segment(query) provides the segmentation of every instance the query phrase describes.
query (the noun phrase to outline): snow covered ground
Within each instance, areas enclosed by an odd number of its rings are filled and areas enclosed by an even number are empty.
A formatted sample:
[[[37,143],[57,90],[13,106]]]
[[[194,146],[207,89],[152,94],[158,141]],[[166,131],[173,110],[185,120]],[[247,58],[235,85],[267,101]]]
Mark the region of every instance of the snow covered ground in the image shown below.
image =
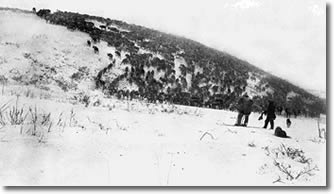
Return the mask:
[[[286,130],[284,117],[277,117],[275,124],[285,129],[291,138],[285,139],[274,136],[273,130],[263,129],[263,121],[258,120],[259,115],[255,113],[250,116],[249,128],[224,125],[235,123],[237,112],[161,104],[148,104],[144,102],[109,99],[105,98],[99,91],[94,90],[92,76],[110,63],[107,53],[114,53],[114,48],[110,47],[104,42],[98,43],[99,54],[95,54],[92,49],[86,45],[89,35],[79,32],[71,32],[64,27],[48,24],[43,20],[31,14],[14,13],[9,11],[0,11],[0,76],[8,77],[8,82],[0,87],[0,130],[0,185],[7,185],[121,185],[170,186],[176,185],[189,186],[234,186],[238,185],[247,186],[265,185],[272,186],[288,186],[292,185],[319,186],[326,186],[326,140],[318,138],[318,127],[316,119],[306,118],[293,118],[291,127]],[[23,111],[24,122],[16,125],[10,122],[14,116],[9,115],[15,107]],[[84,91],[90,98],[92,103],[88,107],[71,98]],[[70,77],[82,67],[88,67],[88,75],[75,83]],[[67,91],[61,90],[57,83],[73,84],[77,84],[76,89],[71,88]],[[126,53],[121,53],[122,57],[115,58],[117,68]],[[41,76],[43,80],[36,83],[31,81]],[[100,105],[93,106],[99,99]],[[49,71],[53,67],[55,71]],[[3,110],[5,103],[7,108]]]
[[[273,130],[262,129],[263,121],[257,121],[259,114],[251,114],[249,128],[227,126],[222,123],[233,124],[237,113],[219,110],[201,109],[189,107],[177,107],[157,105],[148,105],[144,103],[112,100],[113,108],[99,107],[88,107],[46,100],[18,97],[18,107],[24,107],[27,113],[29,107],[36,107],[40,114],[51,112],[51,119],[54,123],[48,133],[46,128],[40,127],[36,136],[31,136],[31,115],[27,116],[24,124],[16,126],[8,124],[2,127],[0,131],[0,181],[2,185],[163,185],[221,185],[225,186],[246,185],[326,185],[326,141],[318,138],[317,125],[316,120],[303,118],[292,119],[292,127],[286,130],[291,138],[287,139],[280,138],[273,135]],[[287,179],[287,175],[274,165],[275,160],[283,164],[290,165],[289,169],[294,177],[308,165],[279,154],[275,155],[283,143],[287,148],[302,149],[307,159],[311,157],[310,166],[317,165],[318,169],[312,172],[312,176],[305,174],[293,180]],[[11,107],[16,104],[16,96],[0,96],[0,102],[7,102],[11,100]],[[278,117],[275,125],[284,126],[284,118]],[[66,125],[56,124],[61,119]],[[165,108],[171,113],[164,112]],[[275,182],[280,178],[281,182]]]

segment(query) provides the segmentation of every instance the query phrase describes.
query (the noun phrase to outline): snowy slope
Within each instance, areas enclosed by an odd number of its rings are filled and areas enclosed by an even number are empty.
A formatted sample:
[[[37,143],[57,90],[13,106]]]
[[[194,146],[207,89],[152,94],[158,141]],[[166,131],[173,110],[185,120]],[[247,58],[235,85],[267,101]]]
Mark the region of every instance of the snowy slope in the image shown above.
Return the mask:
[[[132,108],[128,108],[127,102],[117,101],[110,102],[115,108],[111,110],[103,107],[94,107],[86,108],[82,105],[71,105],[67,103],[58,103],[51,100],[28,99],[21,97],[19,101],[19,105],[27,108],[37,106],[40,112],[52,112],[52,119],[56,122],[61,116],[68,124],[72,109],[75,114],[73,126],[61,126],[53,125],[49,133],[40,129],[41,133],[36,136],[29,135],[29,115],[26,123],[21,126],[6,125],[1,130],[0,151],[1,155],[0,176],[1,183],[5,185],[226,185],[325,185],[326,177],[326,146],[325,141],[318,138],[317,126],[315,120],[301,118],[292,120],[294,124],[287,131],[292,139],[284,139],[273,136],[273,131],[260,128],[263,123],[257,120],[259,115],[253,114],[250,119],[249,128],[226,126],[221,123],[234,123],[236,113],[206,109],[196,109],[188,107],[166,108],[175,111],[170,113],[163,112],[161,106],[153,105],[148,106],[144,103],[129,102]],[[288,147],[302,149],[307,157],[312,159],[312,165],[317,165],[319,169],[313,176],[305,175],[296,180],[287,180],[285,176],[273,163],[275,157],[273,153],[282,143]],[[301,167],[282,156],[281,160],[292,165],[292,170],[297,172]],[[7,101],[11,99],[14,105],[15,97],[0,96],[1,102]],[[284,118],[279,117],[276,121],[276,125],[284,126]],[[284,183],[272,183],[280,177]],[[273,154],[267,156],[267,150]]]
[[[17,14],[10,11],[0,11],[0,76],[7,78],[8,82],[1,82],[0,107],[0,185],[143,185],[170,186],[174,185],[195,186],[204,185],[227,186],[241,185],[246,186],[262,185],[275,186],[304,185],[309,186],[326,184],[326,140],[318,137],[317,120],[308,118],[292,118],[292,126],[287,130],[285,126],[285,118],[279,116],[274,123],[285,129],[291,138],[284,139],[274,136],[272,130],[262,129],[263,121],[258,121],[259,114],[251,114],[248,128],[229,126],[223,124],[234,124],[237,113],[228,111],[162,104],[151,104],[139,101],[123,101],[105,97],[100,91],[95,90],[94,76],[111,62],[107,54],[112,53],[115,57],[115,67],[110,75],[123,73],[126,66],[122,62],[126,53],[122,52],[120,57],[115,56],[115,48],[109,46],[104,42],[96,43],[100,53],[94,53],[93,49],[87,45],[88,35],[77,31],[70,31],[64,27],[49,24],[35,15],[24,13]],[[23,109],[24,122],[16,125],[12,123],[10,113],[14,108]],[[282,144],[299,155],[294,157],[283,155]],[[87,106],[80,102],[81,92],[90,97],[91,103]],[[82,69],[83,77],[77,80],[70,77]],[[33,111],[37,112],[37,127],[33,136],[34,122]],[[299,172],[306,172],[316,166],[318,168],[296,178]],[[293,178],[280,170],[282,166],[287,168]],[[50,113],[48,125],[43,124],[44,119]],[[250,82],[254,88],[258,83],[256,78]],[[186,62],[180,58],[177,65]],[[136,87],[124,83],[124,87]],[[7,110],[2,108],[6,104]],[[280,164],[275,166],[274,161]]]
[[[107,55],[109,53],[115,55],[115,48],[107,46],[108,45],[104,42],[94,44],[99,48],[99,53],[94,53],[93,49],[87,45],[87,40],[91,39],[88,34],[75,31],[70,31],[64,27],[55,25],[47,24],[46,22],[35,15],[22,13],[18,14],[11,11],[1,11],[0,26],[0,51],[1,55],[0,59],[0,72],[8,79],[11,84],[19,84],[29,85],[33,84],[43,89],[47,88],[51,90],[50,94],[58,94],[59,97],[69,95],[63,91],[61,86],[66,85],[68,90],[78,93],[89,90],[93,90],[95,86],[93,78],[101,70],[112,62]],[[121,52],[121,57],[114,57],[115,65],[114,71],[117,75],[123,73],[125,67],[121,67],[121,63],[126,53]],[[79,80],[74,80],[70,77],[81,68],[86,68],[87,75]],[[29,27],[21,26],[24,24]]]

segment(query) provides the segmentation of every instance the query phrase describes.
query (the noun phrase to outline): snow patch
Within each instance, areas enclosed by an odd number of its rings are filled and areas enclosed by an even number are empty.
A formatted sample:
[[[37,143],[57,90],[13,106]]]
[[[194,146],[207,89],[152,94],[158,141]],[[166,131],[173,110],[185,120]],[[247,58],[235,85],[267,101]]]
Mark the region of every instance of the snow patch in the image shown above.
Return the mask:
[[[293,91],[291,91],[287,94],[286,99],[288,101],[295,97],[299,96],[299,94]]]
[[[135,46],[139,48],[138,53],[139,54],[152,54],[152,58],[156,58],[154,57],[161,59],[159,60],[163,60],[165,59],[161,54],[157,53],[151,51],[141,47],[135,43]]]
[[[86,22],[92,22],[96,28],[101,29],[99,30],[113,31],[107,28],[106,29],[99,27],[102,26],[103,26],[115,28],[121,32],[131,32],[128,30],[112,24],[109,24],[95,20],[91,19],[86,19]]]

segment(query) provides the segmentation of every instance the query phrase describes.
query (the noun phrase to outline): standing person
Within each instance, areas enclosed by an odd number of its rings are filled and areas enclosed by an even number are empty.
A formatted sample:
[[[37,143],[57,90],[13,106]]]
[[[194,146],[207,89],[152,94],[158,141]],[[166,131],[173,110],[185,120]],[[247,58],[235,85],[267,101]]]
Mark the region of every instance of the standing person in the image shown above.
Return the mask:
[[[270,123],[270,129],[274,129],[274,121],[276,117],[275,112],[275,106],[273,101],[271,100],[270,99],[269,104],[267,108],[262,114],[266,114],[267,117],[266,118],[265,123],[263,128],[267,129],[268,123]]]
[[[286,123],[288,129],[290,127],[292,123],[290,119],[291,113],[289,108],[287,106],[285,109]]]
[[[249,100],[249,98],[247,94],[245,94],[238,100],[237,105],[236,107],[238,111],[237,121],[235,125],[236,126],[241,126],[241,121],[244,115],[245,115],[245,111],[244,111],[247,104]]]
[[[285,109],[285,113],[287,118],[290,118],[291,114],[290,110],[287,106]]]
[[[250,99],[246,102],[245,101],[245,106],[243,112],[245,117],[244,121],[245,122],[241,125],[247,127],[248,122],[249,118],[250,113],[251,115],[253,105],[253,101],[254,100]]]

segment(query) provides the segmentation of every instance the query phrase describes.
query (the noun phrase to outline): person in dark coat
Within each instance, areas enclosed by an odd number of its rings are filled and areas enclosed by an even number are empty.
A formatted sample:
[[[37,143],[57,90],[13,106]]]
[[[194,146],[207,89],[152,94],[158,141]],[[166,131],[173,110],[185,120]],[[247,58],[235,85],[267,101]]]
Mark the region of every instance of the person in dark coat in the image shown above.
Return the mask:
[[[249,99],[248,95],[246,94],[245,94],[238,100],[236,108],[237,108],[238,112],[237,121],[235,125],[236,126],[247,126],[248,120],[248,118],[251,112],[253,101]],[[244,123],[242,125],[241,123],[242,119],[245,115]]]
[[[253,107],[254,102],[252,101],[254,100],[250,99],[246,102],[245,101],[245,105],[244,108],[243,113],[245,117],[244,122],[242,125],[245,126],[247,126],[249,118],[250,113],[251,114]]]
[[[269,101],[269,104],[267,108],[261,115],[261,117],[264,113],[266,115],[266,119],[264,125],[263,129],[264,128],[267,128],[269,122],[270,124],[270,129],[274,129],[274,120],[276,119],[275,110],[276,108],[273,101]]]
[[[290,118],[291,114],[291,112],[289,108],[287,106],[285,109],[286,117],[289,118]]]

